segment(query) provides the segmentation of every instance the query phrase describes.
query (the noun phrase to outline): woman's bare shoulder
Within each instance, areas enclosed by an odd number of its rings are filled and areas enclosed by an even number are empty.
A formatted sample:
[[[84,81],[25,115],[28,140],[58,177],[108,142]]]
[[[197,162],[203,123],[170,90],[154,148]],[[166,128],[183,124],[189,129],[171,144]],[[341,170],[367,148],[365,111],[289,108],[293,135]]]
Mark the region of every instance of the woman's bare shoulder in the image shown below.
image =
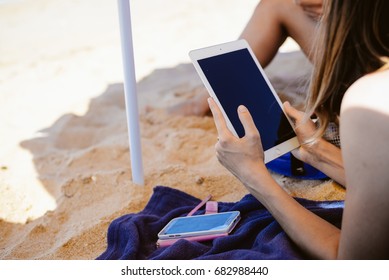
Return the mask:
[[[342,152],[346,176],[347,190],[347,200],[343,217],[342,228],[342,235],[340,245],[340,255],[344,258],[352,258],[375,259],[388,257],[389,245],[386,241],[389,234],[389,205],[388,201],[389,193],[388,183],[389,179],[389,151],[388,147],[389,135],[389,71],[382,71],[365,76],[354,83],[347,92],[343,100],[340,121],[340,131],[342,142]],[[374,228],[370,222],[374,219]]]
[[[389,72],[387,69],[386,71],[376,72],[365,76],[359,79],[349,88],[344,97],[342,104],[342,111],[352,108],[358,107],[366,109],[373,109],[381,112],[382,113],[389,114]]]

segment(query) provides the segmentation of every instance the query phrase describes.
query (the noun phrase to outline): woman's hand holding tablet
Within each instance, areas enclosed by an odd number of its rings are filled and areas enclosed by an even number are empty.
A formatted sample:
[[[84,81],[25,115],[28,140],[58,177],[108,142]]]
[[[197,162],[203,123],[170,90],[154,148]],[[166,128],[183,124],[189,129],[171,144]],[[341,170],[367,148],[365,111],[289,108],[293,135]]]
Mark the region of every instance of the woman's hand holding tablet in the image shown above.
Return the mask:
[[[270,83],[266,75],[246,41],[244,40],[238,40],[218,45],[191,51],[189,55],[195,68],[207,89],[210,95],[215,101],[219,107],[226,121],[227,126],[234,135],[240,138],[244,136],[244,128],[239,118],[237,110],[240,105],[244,105],[249,111],[260,134],[264,153],[264,162],[266,163],[298,147],[299,143],[291,123],[287,117],[283,110],[281,101]]]

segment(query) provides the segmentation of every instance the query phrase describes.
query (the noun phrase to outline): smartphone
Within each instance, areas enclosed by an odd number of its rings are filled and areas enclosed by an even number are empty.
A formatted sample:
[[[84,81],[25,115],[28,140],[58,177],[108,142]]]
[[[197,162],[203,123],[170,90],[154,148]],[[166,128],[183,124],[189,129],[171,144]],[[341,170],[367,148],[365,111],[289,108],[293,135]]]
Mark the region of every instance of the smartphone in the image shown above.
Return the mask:
[[[219,237],[227,236],[230,233],[223,233],[219,234],[209,234],[205,235],[195,236],[180,238],[159,239],[158,239],[155,245],[159,248],[160,247],[165,247],[173,245],[176,242],[181,239],[184,239],[190,241],[194,241],[199,242],[212,240]]]
[[[293,127],[283,110],[282,104],[277,94],[248,44],[245,40],[238,40],[191,51],[189,55],[194,66],[210,95],[220,107],[228,127],[235,136],[244,137],[244,129],[238,117],[237,109],[239,105],[243,105],[247,107],[251,114],[258,130],[260,134],[265,156],[264,161],[267,163],[276,158],[298,147],[299,143]]]
[[[220,236],[226,235],[231,232],[240,219],[240,211],[232,211],[230,212],[225,212],[221,213],[211,214],[192,216],[180,217],[172,219],[158,234],[158,238],[161,240],[171,239],[188,238],[210,236],[214,238]],[[201,240],[207,240],[202,238],[201,238]]]

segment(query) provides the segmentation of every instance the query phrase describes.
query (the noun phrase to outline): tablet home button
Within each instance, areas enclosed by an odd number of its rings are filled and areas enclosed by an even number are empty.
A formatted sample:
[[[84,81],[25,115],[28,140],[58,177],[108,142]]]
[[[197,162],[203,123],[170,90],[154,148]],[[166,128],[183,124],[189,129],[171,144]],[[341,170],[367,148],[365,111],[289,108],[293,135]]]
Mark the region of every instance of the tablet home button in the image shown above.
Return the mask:
[[[281,151],[277,148],[276,147],[275,152],[278,156],[279,155],[281,154]]]

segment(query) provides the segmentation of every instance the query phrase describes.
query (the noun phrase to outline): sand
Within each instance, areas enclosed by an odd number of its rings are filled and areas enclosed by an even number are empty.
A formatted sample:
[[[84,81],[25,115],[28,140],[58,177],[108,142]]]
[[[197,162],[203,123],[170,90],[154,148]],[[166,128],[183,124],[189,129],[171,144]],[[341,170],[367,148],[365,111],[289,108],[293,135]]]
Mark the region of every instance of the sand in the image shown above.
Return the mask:
[[[0,137],[0,259],[94,259],[105,250],[107,228],[112,220],[124,214],[138,212],[144,208],[155,186],[162,185],[178,189],[202,199],[209,193],[217,201],[236,201],[248,193],[242,184],[220,165],[215,156],[216,131],[211,117],[175,116],[166,114],[165,108],[193,97],[201,83],[187,56],[189,50],[236,39],[258,1],[249,0],[241,3],[237,1],[175,0],[132,0],[131,4],[140,114],[141,135],[145,177],[145,186],[132,184],[123,88],[123,80],[116,1],[71,0],[0,1],[0,114],[1,120]],[[310,65],[293,41],[288,40],[281,49],[275,60],[266,70],[282,98],[300,106],[305,98],[303,84],[310,72]],[[274,174],[275,178],[291,195],[316,200],[335,200],[344,198],[344,189],[331,181],[303,181]],[[145,106],[155,106],[153,110],[146,112]]]

